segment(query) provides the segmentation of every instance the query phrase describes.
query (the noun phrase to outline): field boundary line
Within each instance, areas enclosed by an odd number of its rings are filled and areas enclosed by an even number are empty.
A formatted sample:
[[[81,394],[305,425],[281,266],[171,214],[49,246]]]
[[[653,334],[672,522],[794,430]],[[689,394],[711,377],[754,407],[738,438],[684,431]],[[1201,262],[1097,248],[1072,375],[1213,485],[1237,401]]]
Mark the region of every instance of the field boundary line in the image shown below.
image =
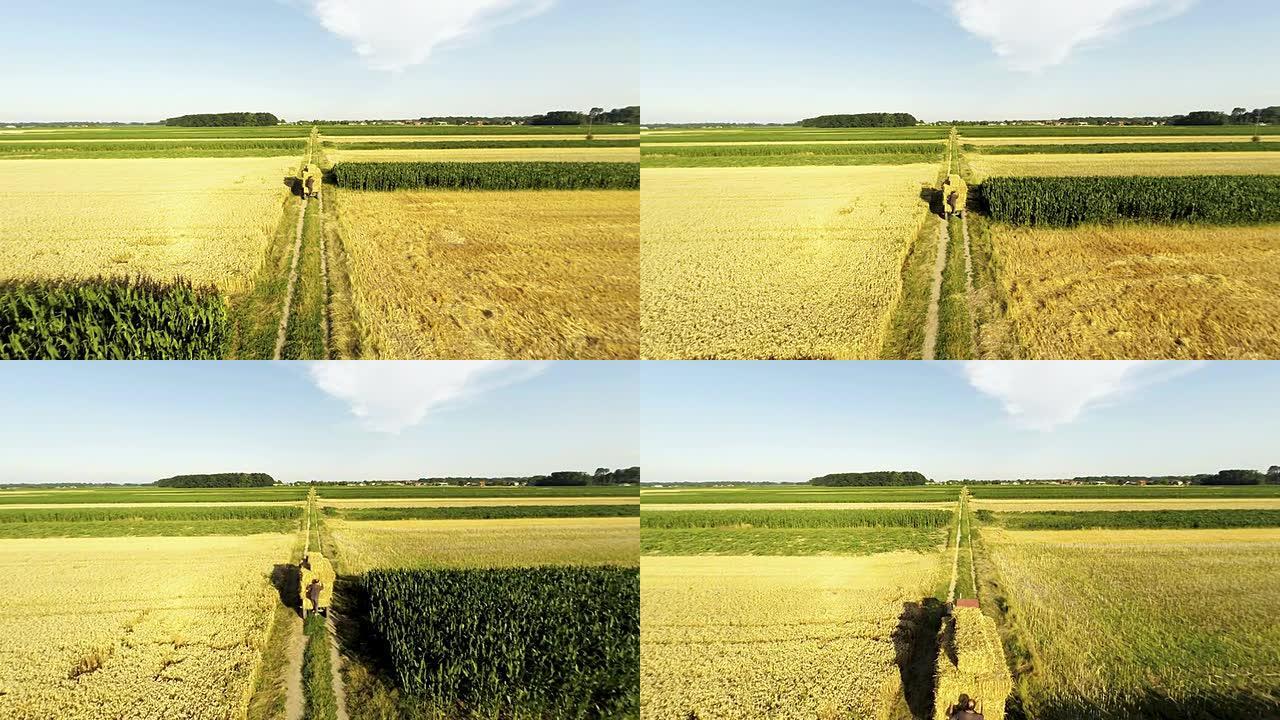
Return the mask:
[[[342,661],[337,642],[337,633],[332,608],[326,618],[327,632],[330,654],[330,666],[333,692],[336,708],[336,714],[337,720],[349,720],[347,709],[345,687],[340,670]]]
[[[330,304],[326,249],[324,192],[322,184],[318,197],[320,225],[319,230],[319,246],[321,270],[321,297],[325,300],[321,315],[321,325],[324,359],[330,359],[330,340],[329,336],[330,320]]]
[[[292,257],[290,276],[283,305],[273,359],[281,360],[286,338],[292,299],[298,276],[298,265],[302,242],[306,210],[308,205],[308,201],[304,196],[299,214],[296,231],[296,239]]]

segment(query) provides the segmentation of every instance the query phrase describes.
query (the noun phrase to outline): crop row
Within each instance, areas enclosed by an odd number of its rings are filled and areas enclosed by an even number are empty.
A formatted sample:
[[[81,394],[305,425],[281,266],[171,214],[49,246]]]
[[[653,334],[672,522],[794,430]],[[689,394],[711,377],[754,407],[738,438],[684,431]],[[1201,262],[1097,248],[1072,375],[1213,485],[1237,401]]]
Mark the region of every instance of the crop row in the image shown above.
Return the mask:
[[[198,288],[183,280],[167,283],[146,279],[96,279],[82,280],[0,281],[0,359],[216,359],[222,356],[230,331],[226,305],[216,289],[209,287]]]
[[[363,190],[393,190],[423,188],[444,188],[478,190],[563,189],[638,189],[640,185],[639,165],[634,163],[592,162],[401,162],[367,163],[340,162],[333,169],[334,180],[339,187]]]
[[[534,139],[536,140],[484,141],[453,140],[421,141],[385,141],[341,142],[325,141],[324,146],[344,150],[401,150],[444,149],[509,149],[532,148],[603,148],[640,147],[639,139],[623,140],[572,140]]]
[[[193,151],[278,150],[285,154],[302,153],[306,147],[306,141],[301,139],[198,140],[193,139],[179,139],[175,140],[55,142],[0,142],[0,154],[66,151],[91,152],[187,150]]]
[[[1030,530],[1066,530],[1099,528],[1120,529],[1165,528],[1170,529],[1270,527],[1280,527],[1280,510],[1255,509],[1249,510],[1213,509],[1192,510],[1061,511],[1015,512],[993,512],[989,510],[977,510],[977,518],[984,523],[993,523],[1009,529]]]
[[[982,186],[982,194],[992,218],[1017,225],[1070,226],[1086,223],[1107,223],[1128,220],[1156,222],[1193,222],[1217,224],[1254,224],[1280,221],[1280,176],[1200,176],[1156,177],[1125,176],[1105,177],[1000,177],[989,178]]]
[[[645,529],[744,528],[832,528],[877,527],[940,528],[950,525],[953,513],[949,510],[878,509],[854,509],[820,510],[798,509],[794,510],[690,510],[649,512],[642,515],[641,526]]]
[[[944,146],[941,142],[923,143],[867,143],[767,144],[747,144],[741,143],[718,145],[669,146],[644,146],[641,150],[642,155],[667,155],[691,157],[813,155],[833,156],[846,155],[880,155],[884,154],[919,155],[941,158]]]
[[[269,506],[207,506],[183,507],[160,506],[68,508],[0,509],[0,524],[15,523],[113,521],[124,520],[184,521],[231,520],[295,520],[301,518],[301,508],[291,505]]]
[[[964,149],[968,152],[979,152],[989,155],[1030,154],[1099,154],[1153,152],[1243,152],[1280,151],[1280,143],[1274,142],[1258,143],[1236,142],[1124,142],[1101,143],[980,145],[965,144]]]
[[[477,506],[435,507],[323,508],[325,515],[347,520],[423,520],[480,519],[561,518],[596,517],[618,517],[639,516],[639,504],[591,504],[587,505],[499,505]]]
[[[635,715],[640,700],[636,680],[639,669],[639,571],[632,568],[537,567],[509,569],[475,569],[371,570],[362,578],[369,605],[368,617],[391,661],[393,674],[403,691],[425,706],[427,717],[511,717],[602,718]]]

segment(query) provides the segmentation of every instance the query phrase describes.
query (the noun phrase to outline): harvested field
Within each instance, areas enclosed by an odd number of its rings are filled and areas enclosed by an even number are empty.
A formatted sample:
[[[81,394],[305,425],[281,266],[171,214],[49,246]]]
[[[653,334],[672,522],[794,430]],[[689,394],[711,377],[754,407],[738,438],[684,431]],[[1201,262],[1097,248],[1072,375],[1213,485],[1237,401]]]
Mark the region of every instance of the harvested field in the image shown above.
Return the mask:
[[[0,279],[146,275],[160,280],[183,276],[198,285],[213,284],[230,295],[246,288],[262,262],[267,244],[280,218],[282,204],[288,192],[284,179],[294,173],[296,162],[285,159],[198,159],[63,160],[55,163],[36,160],[8,160],[0,177],[0,215],[6,219],[0,230]]]
[[[1248,135],[1161,135],[1139,136],[1084,136],[1062,137],[1047,136],[1033,137],[967,137],[963,133],[959,136],[963,143],[977,145],[1048,145],[1093,144],[1156,143],[1185,143],[1228,142],[1251,143],[1252,138]],[[1262,142],[1280,142],[1280,136],[1263,136]]]
[[[1097,359],[1239,359],[1280,357],[1280,225],[1233,228],[1135,225],[1084,226],[1068,230],[1019,228],[991,225],[992,242],[1002,266],[1000,279],[1008,300],[1007,315],[1030,359],[1090,358]]]
[[[974,174],[979,181],[991,176],[1070,176],[1129,175],[1151,176],[1280,174],[1280,152],[1231,152],[1225,153],[1203,152],[1182,153],[1162,152],[1156,153],[1065,154],[1004,155],[973,155],[968,158]]]
[[[336,548],[336,560],[342,574],[359,574],[375,568],[450,567],[511,567],[544,564],[587,565],[635,565],[639,552],[639,517],[621,518],[560,518],[505,520],[435,520],[347,521],[330,518],[325,521],[332,547]]]
[[[941,569],[938,555],[895,552],[862,557],[646,557],[641,560],[641,715],[654,720],[685,720],[689,718],[773,718],[777,720],[848,717],[887,719],[904,692],[892,637],[907,604],[929,594]]]
[[[24,580],[10,585],[0,600],[0,689],[0,716],[20,720],[179,717],[195,720],[227,720],[243,717],[278,594],[268,581],[273,564],[288,556],[294,537],[288,534],[238,537],[1,540],[0,567],[8,577]]]
[[[632,358],[638,355],[639,299],[639,193],[630,191],[548,191],[480,192],[437,191],[361,192],[341,190],[326,197],[336,205],[338,222],[347,256],[365,355],[401,359],[526,358]]]
[[[642,259],[642,353],[645,358],[850,359],[878,357],[891,313],[901,291],[901,268],[910,243],[928,210],[921,197],[921,185],[934,182],[938,169],[934,164],[877,167],[827,167],[671,169],[643,169]]]
[[[328,150],[326,154],[332,162],[456,162],[507,161],[614,162],[636,163],[640,161],[639,147],[606,148],[576,148],[450,149],[444,150],[428,149],[348,150],[338,147]]]

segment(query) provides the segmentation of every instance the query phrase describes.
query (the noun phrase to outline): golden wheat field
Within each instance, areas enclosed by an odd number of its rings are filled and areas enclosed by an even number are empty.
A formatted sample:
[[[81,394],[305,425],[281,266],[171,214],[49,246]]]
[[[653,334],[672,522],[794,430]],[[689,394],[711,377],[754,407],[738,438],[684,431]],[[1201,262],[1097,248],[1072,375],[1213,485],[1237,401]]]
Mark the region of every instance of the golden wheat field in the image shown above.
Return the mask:
[[[918,164],[893,166],[642,169],[642,355],[647,358],[723,358],[727,359],[806,358],[850,359],[878,357],[891,312],[901,293],[902,265],[910,244],[929,209],[920,197],[922,185],[935,181],[937,165]]]
[[[1280,357],[1280,225],[1235,228],[1132,225],[1062,229],[1039,229],[992,225],[992,243],[1001,264],[1000,280],[1008,301],[1007,315],[1013,324],[1020,343],[1030,359],[1081,358],[1106,359],[1243,359]]]
[[[1280,693],[1280,628],[1270,601],[1280,584],[1280,531],[1269,527],[1232,530],[1175,530],[981,531],[1014,623],[1034,663],[1019,678],[1019,692],[1028,717],[1083,717],[1103,709],[1108,717],[1158,717],[1158,708],[1176,708],[1187,717],[1265,717]]]
[[[642,557],[641,561],[641,717],[647,720],[686,720],[690,718],[759,718],[788,719],[886,718],[903,692],[892,636],[907,603],[919,601],[931,592],[942,566],[938,555],[896,552],[860,557]]]
[[[436,191],[360,192],[342,190],[326,196],[336,203],[339,231],[346,250],[364,351],[367,356],[406,359],[522,358],[595,359],[634,358],[638,353],[639,301],[639,193],[634,191],[560,191],[482,192]]]
[[[1196,498],[1116,499],[1072,499],[1068,500],[1047,498],[1027,499],[972,499],[971,504],[974,509],[985,509],[999,512],[1040,511],[1130,511],[1153,510],[1186,510],[1267,509],[1280,510],[1280,498]]]
[[[294,538],[286,534],[236,537],[197,537],[0,540],[0,571],[11,580],[0,599],[0,717],[17,720],[97,720],[108,717],[239,720],[244,714],[277,593],[268,581],[274,563],[287,557]]]
[[[639,147],[565,148],[535,148],[415,149],[346,150],[336,146],[325,153],[332,162],[534,162],[542,161],[563,162],[618,162],[637,163],[641,161]]]
[[[993,176],[1128,176],[1239,175],[1280,174],[1280,152],[1142,152],[1136,153],[993,155],[970,154],[967,159],[978,182]]]
[[[284,180],[296,170],[293,161],[283,158],[181,159],[6,160],[0,182],[0,279],[145,275],[166,280],[181,275],[198,284],[213,284],[229,294],[245,288],[263,260],[268,241],[278,222],[288,190]]]
[[[329,536],[327,546],[333,548],[341,574],[358,574],[374,568],[443,567],[510,567],[546,564],[601,565],[635,565],[639,556],[640,523],[638,517],[616,518],[530,518],[514,519],[352,521],[331,518],[324,521]]]

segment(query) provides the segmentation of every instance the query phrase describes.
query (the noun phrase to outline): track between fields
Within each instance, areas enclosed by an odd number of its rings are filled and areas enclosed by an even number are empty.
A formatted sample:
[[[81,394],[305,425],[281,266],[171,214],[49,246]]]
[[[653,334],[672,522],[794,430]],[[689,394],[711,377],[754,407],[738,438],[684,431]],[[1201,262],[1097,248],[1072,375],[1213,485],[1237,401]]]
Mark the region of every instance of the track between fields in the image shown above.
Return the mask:
[[[936,348],[938,332],[942,284],[946,264],[949,236],[947,223],[943,222],[939,225],[938,246],[934,269],[930,301],[927,313],[926,324],[922,354],[924,360],[936,360]]]
[[[298,277],[298,266],[302,243],[306,209],[308,205],[308,199],[304,196],[300,209],[297,223],[295,244],[292,256],[290,276],[285,295],[273,358],[275,360],[281,360],[284,346],[286,341],[287,331],[292,301]]]

